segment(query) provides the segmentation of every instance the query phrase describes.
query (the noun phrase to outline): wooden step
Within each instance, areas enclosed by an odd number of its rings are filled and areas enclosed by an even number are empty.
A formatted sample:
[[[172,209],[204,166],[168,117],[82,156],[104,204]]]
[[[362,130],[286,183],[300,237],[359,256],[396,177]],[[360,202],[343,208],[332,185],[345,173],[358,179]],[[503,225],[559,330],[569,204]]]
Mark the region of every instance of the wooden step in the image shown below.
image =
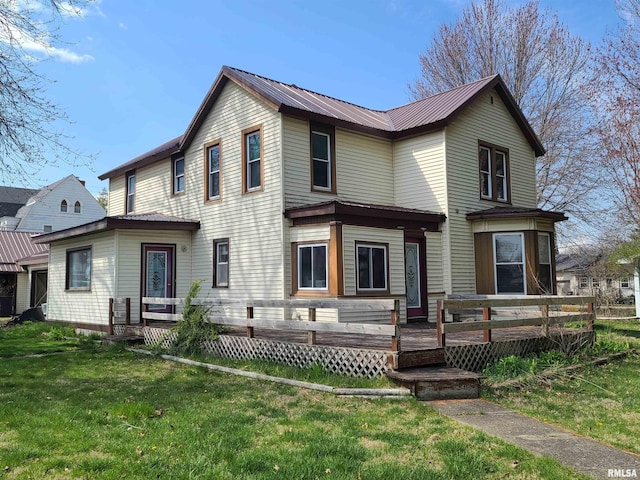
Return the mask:
[[[413,395],[419,400],[464,399],[479,397],[479,391],[481,375],[451,367],[441,366],[410,368],[398,371],[388,371],[387,376],[400,386],[410,389]]]
[[[112,344],[122,342],[129,344],[137,344],[144,343],[144,337],[140,335],[125,334],[123,335],[108,335],[102,338],[101,340],[106,343],[110,343]]]
[[[398,352],[394,357],[391,365],[394,370],[399,370],[416,367],[431,366],[441,366],[445,365],[445,352],[444,348],[433,348],[431,349],[407,351]]]

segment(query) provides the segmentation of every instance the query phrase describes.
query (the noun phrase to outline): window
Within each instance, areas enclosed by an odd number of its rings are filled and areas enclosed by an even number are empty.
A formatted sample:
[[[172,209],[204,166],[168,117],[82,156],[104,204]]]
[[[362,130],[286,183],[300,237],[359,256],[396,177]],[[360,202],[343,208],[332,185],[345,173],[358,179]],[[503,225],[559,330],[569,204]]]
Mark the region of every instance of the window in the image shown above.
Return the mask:
[[[335,140],[335,130],[332,126],[317,124],[310,124],[311,153],[311,180],[312,190],[325,191],[335,193]]]
[[[623,288],[630,288],[630,286],[629,277],[624,277],[620,279],[620,287]]]
[[[53,229],[52,225],[44,225],[43,228],[43,233],[50,233],[54,230]]]
[[[589,281],[588,277],[580,277],[579,280],[579,288],[581,289],[585,289],[589,287]]]
[[[494,201],[505,202],[509,202],[509,181],[508,150],[488,144],[482,143],[479,146],[479,168],[480,188],[481,198]]]
[[[594,277],[592,277],[591,280],[591,285],[593,289],[599,289],[600,287],[600,280]]]
[[[243,192],[249,192],[259,190],[263,187],[263,172],[261,132],[261,127],[247,130],[243,132]]]
[[[613,286],[613,279],[611,278],[606,278],[605,280],[607,289],[611,289]]]
[[[184,164],[184,158],[177,158],[173,160],[173,189],[172,194],[178,194],[183,193],[185,189]]]
[[[539,269],[539,273],[538,277],[539,287],[543,293],[549,294],[553,293],[552,271],[551,246],[551,241],[549,233],[538,233],[538,247]]]
[[[90,246],[66,251],[66,290],[90,290],[91,284],[91,263],[92,251]]]
[[[126,214],[134,212],[135,202],[135,171],[131,171],[126,174]]]
[[[74,213],[79,214],[81,213],[81,203],[78,201],[76,201],[74,205]]]
[[[380,291],[387,290],[387,246],[359,244],[357,244],[357,291]]]
[[[221,167],[220,158],[220,143],[215,141],[214,143],[205,145],[205,190],[206,200],[216,199],[220,198]]]
[[[62,200],[60,206],[60,212],[65,213],[68,211],[68,205],[66,201],[67,200]]]
[[[327,244],[307,244],[298,246],[297,259],[298,285],[298,289],[311,290],[326,290],[328,285],[328,265]]]
[[[508,234],[494,234],[493,241],[494,239],[495,278],[496,286],[495,290],[497,294],[526,294],[526,289],[524,247],[524,235],[521,233],[510,233]]]
[[[220,239],[218,240],[214,240],[214,270],[213,287],[228,287],[229,283],[229,243],[228,239]]]

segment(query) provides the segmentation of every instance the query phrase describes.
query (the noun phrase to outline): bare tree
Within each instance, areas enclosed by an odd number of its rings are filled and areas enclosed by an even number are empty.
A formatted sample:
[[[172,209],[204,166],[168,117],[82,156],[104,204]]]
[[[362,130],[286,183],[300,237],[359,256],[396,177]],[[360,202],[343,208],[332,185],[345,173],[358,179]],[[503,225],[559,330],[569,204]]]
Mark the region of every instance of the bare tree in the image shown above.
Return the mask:
[[[46,0],[42,3],[35,1],[0,0],[0,181],[24,180],[44,166],[57,164],[61,161],[71,164],[84,163],[89,159],[67,146],[68,138],[61,129],[61,125],[68,121],[64,111],[47,98],[45,86],[51,81],[38,71],[38,63],[44,59],[57,56],[68,61],[80,61],[87,58],[78,56],[67,49],[55,46],[60,42],[58,28],[63,16],[81,15],[89,0]]]
[[[588,98],[581,86],[586,75],[591,53],[589,44],[570,33],[554,14],[547,10],[541,12],[538,1],[530,1],[519,6],[509,7],[501,0],[485,0],[470,4],[455,23],[441,26],[424,54],[420,55],[422,77],[409,87],[413,96],[417,99],[494,74],[500,74],[548,152],[537,160],[538,203],[541,208],[564,211],[582,220],[593,219],[595,202],[586,201],[598,185],[598,170],[592,168],[593,150],[588,133],[591,122]]]

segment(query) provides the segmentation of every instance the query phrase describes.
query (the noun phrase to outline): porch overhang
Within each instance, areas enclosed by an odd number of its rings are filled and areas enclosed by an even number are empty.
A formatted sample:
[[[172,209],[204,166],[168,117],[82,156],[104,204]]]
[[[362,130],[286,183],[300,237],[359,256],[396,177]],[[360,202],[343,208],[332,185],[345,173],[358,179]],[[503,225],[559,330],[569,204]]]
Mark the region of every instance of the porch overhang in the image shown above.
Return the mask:
[[[555,223],[556,222],[568,220],[568,218],[563,212],[549,211],[537,208],[514,207],[508,206],[503,207],[499,206],[488,209],[469,213],[466,216],[467,220],[473,221],[478,220],[509,219],[523,219],[536,218],[550,220]]]
[[[170,230],[195,231],[200,228],[200,221],[185,219],[179,217],[175,217],[162,214],[152,213],[151,214],[129,215],[106,217],[100,220],[70,228],[40,235],[32,237],[32,241],[37,244],[48,243],[52,243],[61,240],[102,232],[118,230],[158,230],[165,231]]]
[[[441,225],[446,219],[445,214],[394,206],[369,204],[337,200],[332,201],[289,208],[284,213],[285,217],[293,221],[293,226],[327,223],[332,222],[340,222],[344,224],[385,228],[402,228],[410,230],[439,231]]]

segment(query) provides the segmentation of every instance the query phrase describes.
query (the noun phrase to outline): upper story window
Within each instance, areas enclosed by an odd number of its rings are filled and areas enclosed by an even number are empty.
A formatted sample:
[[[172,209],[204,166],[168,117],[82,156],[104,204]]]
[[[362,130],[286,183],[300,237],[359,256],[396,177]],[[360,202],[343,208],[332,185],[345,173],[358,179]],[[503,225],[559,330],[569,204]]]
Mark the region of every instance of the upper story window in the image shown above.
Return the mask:
[[[43,233],[50,233],[54,230],[53,229],[52,225],[43,225]]]
[[[497,146],[481,142],[479,145],[479,167],[480,189],[481,198],[501,202],[510,202],[508,150]]]
[[[262,130],[262,126],[247,129],[243,131],[243,193],[260,190],[263,188],[263,165]]]
[[[580,277],[579,280],[579,288],[581,289],[585,289],[589,287],[589,281],[588,277]]]
[[[136,182],[135,171],[131,171],[126,173],[126,213],[133,213],[135,206],[135,190]]]
[[[388,287],[387,246],[385,245],[357,244],[357,291],[387,291]]]
[[[172,166],[173,174],[173,187],[172,194],[178,194],[183,193],[185,189],[185,183],[184,170],[185,172],[184,157],[180,158],[173,159],[173,168]]]
[[[68,205],[66,201],[67,200],[62,200],[60,206],[60,212],[65,213],[68,211]]]
[[[205,190],[206,200],[219,199],[221,194],[221,148],[220,141],[205,144]]]
[[[312,190],[323,191],[334,193],[336,192],[335,185],[335,129],[331,126],[311,123],[310,128],[311,166],[311,180]]]
[[[74,205],[74,213],[79,214],[81,213],[81,203],[78,201],[76,201]]]
[[[624,277],[620,279],[620,287],[623,288],[630,288],[630,284],[629,277]]]

